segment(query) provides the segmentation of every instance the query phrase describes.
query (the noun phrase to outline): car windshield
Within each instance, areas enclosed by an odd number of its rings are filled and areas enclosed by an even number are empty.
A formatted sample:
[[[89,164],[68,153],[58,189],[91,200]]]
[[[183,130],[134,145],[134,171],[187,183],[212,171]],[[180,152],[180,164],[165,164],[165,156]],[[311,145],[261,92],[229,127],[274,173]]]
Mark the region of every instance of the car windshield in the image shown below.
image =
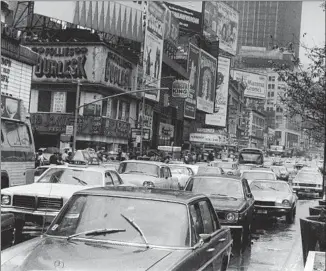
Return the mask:
[[[284,182],[273,182],[257,181],[253,181],[250,185],[251,190],[254,191],[274,191],[285,192],[289,192],[290,194],[290,188],[288,184]]]
[[[223,163],[218,163],[218,166],[224,169],[233,169],[233,163],[225,163],[221,162]]]
[[[118,172],[121,174],[141,174],[153,176],[158,177],[159,175],[159,166],[158,166],[154,164],[145,163],[131,162],[127,162],[125,163],[121,163],[120,167]]]
[[[251,171],[249,172],[244,172],[242,176],[244,178],[248,180],[275,180],[273,173],[265,172],[261,172]]]
[[[92,186],[103,185],[103,176],[100,172],[88,170],[84,170],[68,168],[53,168],[48,170],[42,178],[41,178],[36,182],[41,183],[56,183],[74,185],[90,185]]]
[[[320,174],[313,172],[299,172],[297,175],[297,179],[301,180],[299,181],[310,180],[317,180],[315,181],[322,179],[322,178],[321,174]]]
[[[263,163],[263,159],[262,154],[258,153],[253,153],[247,152],[249,153],[241,153],[239,156],[239,163],[242,164],[248,163],[257,164],[261,164]]]
[[[183,204],[152,200],[118,197],[85,195],[75,195],[69,203],[66,210],[60,215],[56,219],[46,233],[50,235],[67,237],[74,234],[86,231],[101,229],[120,229],[125,231],[112,234],[102,235],[87,237],[96,240],[102,240],[144,244],[141,236],[124,217],[128,218],[134,222],[142,232],[149,245],[180,247],[190,246],[187,207]],[[86,236],[80,235],[81,238]]]
[[[221,175],[222,173],[221,169],[218,167],[199,167],[197,173],[197,175]]]
[[[190,173],[187,168],[184,167],[170,166],[171,173],[173,174],[177,174],[190,175]]]
[[[224,178],[211,178],[199,177],[195,177],[194,179],[193,177],[192,191],[196,193],[202,193],[208,195],[223,195],[231,197],[239,198],[243,198],[243,191],[241,183],[237,180],[230,179]]]

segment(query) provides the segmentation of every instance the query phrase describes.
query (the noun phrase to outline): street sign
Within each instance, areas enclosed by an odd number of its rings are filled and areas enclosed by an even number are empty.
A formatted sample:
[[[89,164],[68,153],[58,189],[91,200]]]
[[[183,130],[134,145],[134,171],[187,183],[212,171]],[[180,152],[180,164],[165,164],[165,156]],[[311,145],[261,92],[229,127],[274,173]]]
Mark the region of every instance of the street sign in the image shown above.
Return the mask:
[[[71,125],[66,125],[66,130],[65,134],[68,135],[73,135],[73,126]]]
[[[140,143],[141,141],[141,136],[140,135],[136,135],[136,141],[135,139],[136,143]]]

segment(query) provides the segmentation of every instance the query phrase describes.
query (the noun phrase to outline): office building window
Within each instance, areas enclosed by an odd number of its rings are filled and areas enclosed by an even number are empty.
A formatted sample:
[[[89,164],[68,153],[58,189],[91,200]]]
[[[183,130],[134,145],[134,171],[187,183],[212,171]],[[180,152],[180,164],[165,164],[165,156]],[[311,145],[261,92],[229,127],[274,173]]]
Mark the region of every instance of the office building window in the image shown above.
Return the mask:
[[[274,92],[271,92],[271,97],[274,97]]]
[[[51,91],[39,91],[38,100],[38,112],[50,112],[51,110],[51,101],[52,95]]]

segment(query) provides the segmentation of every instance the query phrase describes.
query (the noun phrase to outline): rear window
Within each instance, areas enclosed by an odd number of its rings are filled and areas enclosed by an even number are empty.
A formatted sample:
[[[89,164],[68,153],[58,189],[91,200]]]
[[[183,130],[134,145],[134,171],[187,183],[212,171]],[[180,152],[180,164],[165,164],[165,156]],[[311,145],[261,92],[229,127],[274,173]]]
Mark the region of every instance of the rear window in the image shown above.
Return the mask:
[[[258,172],[252,171],[250,172],[245,172],[242,177],[248,180],[275,180],[274,174],[273,173],[265,172]]]
[[[197,175],[220,175],[222,174],[222,170],[218,167],[199,167],[198,170]]]

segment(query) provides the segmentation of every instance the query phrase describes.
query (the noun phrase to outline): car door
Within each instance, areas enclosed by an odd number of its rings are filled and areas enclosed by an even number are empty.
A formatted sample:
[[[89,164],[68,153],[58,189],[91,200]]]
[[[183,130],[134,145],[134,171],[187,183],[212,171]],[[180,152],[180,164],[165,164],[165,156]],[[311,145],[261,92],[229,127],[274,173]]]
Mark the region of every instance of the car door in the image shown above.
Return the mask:
[[[248,212],[247,214],[250,221],[252,221],[253,214],[254,210],[254,198],[250,188],[247,180],[243,178],[242,183],[244,189],[244,193],[245,199],[247,203],[246,205],[248,209],[247,212]]]

